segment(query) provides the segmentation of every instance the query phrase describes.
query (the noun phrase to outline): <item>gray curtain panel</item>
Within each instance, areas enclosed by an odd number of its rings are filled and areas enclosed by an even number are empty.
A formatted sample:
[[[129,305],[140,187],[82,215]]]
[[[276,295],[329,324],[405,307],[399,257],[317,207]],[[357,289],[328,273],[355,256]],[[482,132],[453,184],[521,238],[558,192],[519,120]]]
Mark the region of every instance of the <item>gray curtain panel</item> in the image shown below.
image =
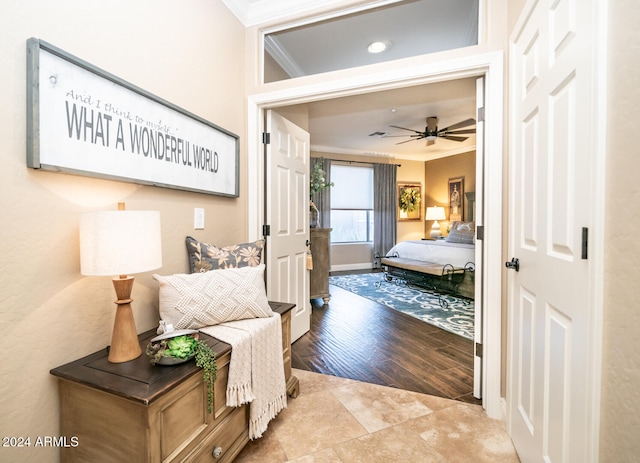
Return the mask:
[[[330,197],[330,188],[327,188],[312,196],[311,199],[319,210],[319,227],[326,228],[331,228],[330,219],[331,204]],[[315,165],[318,161],[322,163],[322,168],[325,173],[325,178],[326,182],[331,182],[331,159],[312,157],[310,159],[310,172],[312,172]]]
[[[380,164],[376,163],[374,166],[374,231],[373,252],[383,256],[396,244],[397,234],[397,191],[396,187],[397,169],[397,165],[393,164]]]

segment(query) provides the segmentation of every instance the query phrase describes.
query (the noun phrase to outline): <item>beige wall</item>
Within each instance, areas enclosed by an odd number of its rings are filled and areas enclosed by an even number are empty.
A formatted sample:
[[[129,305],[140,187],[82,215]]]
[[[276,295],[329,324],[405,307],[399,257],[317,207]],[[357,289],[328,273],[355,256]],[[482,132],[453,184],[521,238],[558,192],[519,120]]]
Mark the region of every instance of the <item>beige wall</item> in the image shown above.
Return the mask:
[[[265,60],[264,65],[264,82],[270,82],[277,81],[289,78],[288,74],[282,69],[278,63],[274,60],[270,54],[266,53],[264,55]]]
[[[162,215],[164,266],[156,272],[166,274],[188,271],[184,239],[187,234],[227,245],[247,235],[245,142],[246,138],[245,69],[245,29],[219,0],[195,0],[178,4],[168,0],[115,0],[102,4],[80,0],[53,1],[31,0],[23,2],[2,0],[0,34],[0,76],[0,130],[2,167],[0,171],[2,225],[0,229],[1,262],[0,267],[2,378],[0,382],[0,436],[53,436],[59,436],[57,383],[48,370],[109,345],[116,297],[109,277],[81,277],[79,267],[78,220],[81,213],[98,209],[115,209],[117,201],[125,201],[128,209],[158,209]],[[26,80],[26,40],[35,36],[241,136],[241,197],[234,199],[33,170],[25,167]],[[157,325],[157,285],[149,273],[136,276],[133,307],[139,333]],[[58,461],[58,449],[31,447],[27,449],[0,448],[1,462]],[[204,207],[207,229],[193,231],[194,207]]]
[[[425,189],[425,163],[422,161],[415,161],[401,160],[397,162],[400,166],[397,171],[397,182],[420,184],[422,188],[422,197],[420,206],[421,210],[421,219],[416,221],[412,220],[399,220],[397,226],[397,242],[408,240],[419,240],[425,237],[424,232],[425,204],[426,206]]]
[[[640,286],[640,246],[637,241],[640,228],[640,216],[637,212],[640,201],[640,189],[638,178],[640,171],[636,132],[640,115],[640,87],[638,87],[640,38],[640,31],[637,26],[640,21],[640,4],[635,1],[609,2],[609,25],[608,106],[606,184],[606,215],[604,287],[604,344],[602,366],[601,462],[635,462],[640,452],[640,398],[638,391],[640,384],[640,313],[638,301]]]
[[[435,205],[445,207],[445,212],[449,218],[448,179],[453,178],[464,177],[464,192],[475,192],[476,182],[476,158],[475,151],[425,162],[425,194],[426,206],[430,207]],[[447,235],[446,231],[450,221],[439,221],[443,235]],[[434,221],[427,221],[425,224],[425,232],[428,236]],[[464,207],[467,207],[466,197]]]

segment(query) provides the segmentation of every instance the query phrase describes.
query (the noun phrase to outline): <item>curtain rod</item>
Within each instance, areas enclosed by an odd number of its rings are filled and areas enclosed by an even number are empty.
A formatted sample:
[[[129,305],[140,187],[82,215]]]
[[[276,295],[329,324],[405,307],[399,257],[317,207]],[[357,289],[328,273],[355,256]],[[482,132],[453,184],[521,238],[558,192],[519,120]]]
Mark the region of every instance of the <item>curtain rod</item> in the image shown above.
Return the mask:
[[[349,163],[349,164],[353,163],[368,164],[377,164],[374,162],[359,161],[347,160],[331,159],[332,161],[337,162]],[[397,167],[401,167],[401,164],[395,164]]]

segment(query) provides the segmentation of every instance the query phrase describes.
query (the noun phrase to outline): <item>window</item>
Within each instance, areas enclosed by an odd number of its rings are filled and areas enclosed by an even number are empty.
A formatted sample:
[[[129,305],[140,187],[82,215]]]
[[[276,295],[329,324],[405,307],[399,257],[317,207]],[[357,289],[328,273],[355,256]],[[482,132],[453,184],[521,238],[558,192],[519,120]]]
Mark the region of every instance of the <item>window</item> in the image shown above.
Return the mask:
[[[363,166],[341,165],[334,162],[331,166],[331,180],[334,184],[330,191],[331,197],[331,243],[339,243],[373,242],[373,168],[369,166]]]

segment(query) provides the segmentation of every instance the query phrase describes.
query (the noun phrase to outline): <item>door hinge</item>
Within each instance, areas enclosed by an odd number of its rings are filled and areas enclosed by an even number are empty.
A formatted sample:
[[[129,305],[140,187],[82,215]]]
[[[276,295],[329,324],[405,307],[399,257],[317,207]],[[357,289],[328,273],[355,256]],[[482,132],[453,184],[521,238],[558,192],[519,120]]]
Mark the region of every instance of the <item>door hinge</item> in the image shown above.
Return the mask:
[[[270,236],[270,225],[263,225],[262,230],[263,237],[264,236]]]
[[[484,226],[480,225],[476,227],[476,239],[479,240],[483,240],[484,238]]]
[[[266,132],[265,131],[262,135],[262,143],[265,144],[270,144],[270,133]]]
[[[485,108],[483,107],[479,108],[477,108],[477,122],[484,122],[485,118]]]
[[[483,358],[483,345],[479,343],[475,343],[475,356],[480,357],[478,358]]]
[[[588,259],[588,228],[583,226],[582,231],[582,254],[581,258],[584,260]]]

